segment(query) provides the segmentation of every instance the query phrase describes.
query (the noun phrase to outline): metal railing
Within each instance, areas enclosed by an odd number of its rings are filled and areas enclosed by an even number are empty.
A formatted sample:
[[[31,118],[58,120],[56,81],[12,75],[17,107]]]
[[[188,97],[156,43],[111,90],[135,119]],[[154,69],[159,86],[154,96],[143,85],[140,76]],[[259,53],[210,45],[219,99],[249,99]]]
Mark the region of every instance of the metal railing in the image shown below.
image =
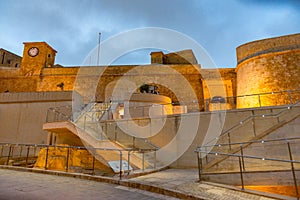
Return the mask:
[[[143,149],[150,149],[156,151],[158,148],[146,139],[136,137],[129,134],[124,133],[119,130],[108,131],[107,127],[113,122],[105,120],[101,120],[104,114],[111,114],[111,109],[112,103],[93,103],[91,104],[87,104],[91,106],[84,106],[85,111],[80,114],[77,118],[75,123],[77,127],[83,130],[94,138],[101,141],[110,141],[115,143],[119,146],[123,147],[125,149],[136,149],[134,150]],[[49,113],[53,114],[55,117],[47,117],[47,119],[51,118],[52,119],[57,119],[57,121],[72,121],[72,117],[71,106],[63,106],[65,107],[60,107],[56,109],[49,109]]]
[[[46,118],[46,122],[50,123],[51,122],[70,121],[76,121],[80,116],[93,109],[96,102],[93,103],[85,104],[84,104],[79,107],[80,108],[75,108],[71,105],[57,107],[51,108],[50,107],[47,111]],[[73,118],[74,116],[72,115],[75,115],[75,119]]]
[[[215,104],[219,110],[229,110],[238,109],[237,102],[244,100],[251,99],[252,104],[252,108],[258,108],[270,106],[286,105],[293,104],[300,98],[300,90],[283,90],[281,91],[276,91],[261,93],[257,93],[235,96],[230,96],[222,97],[225,101],[218,103],[214,102],[214,98],[201,99],[197,100],[188,101],[174,102],[170,104],[161,104],[159,105],[166,106],[170,105],[174,106],[179,105],[186,106],[189,113],[193,112],[197,112],[210,111],[210,105]],[[150,106],[134,106],[129,109],[139,109],[143,112]],[[269,99],[273,99],[270,104],[267,103]],[[228,106],[224,107],[225,104],[228,104]],[[121,100],[116,102],[122,102]],[[144,114],[140,116],[145,116]]]
[[[227,103],[228,102],[234,102],[235,104],[239,101],[241,101],[244,99],[251,99],[252,108],[253,107],[262,107],[269,106],[284,105],[296,103],[294,102],[299,99],[300,91],[300,90],[283,90],[281,91],[276,91],[261,93],[242,95],[241,95],[234,97],[228,97]],[[271,102],[270,104],[268,103],[271,98]],[[232,108],[234,108],[234,106],[232,103]]]
[[[83,124],[77,123],[75,124],[85,131],[97,139],[102,141],[105,140],[110,140],[118,143],[124,147],[125,148],[143,149],[144,148],[157,150],[158,148],[146,139],[136,137],[125,133],[116,127],[118,127],[115,120],[101,120],[104,114],[108,114],[109,116],[110,112],[111,104],[108,104],[107,109],[92,109],[81,116],[83,119]],[[113,126],[113,129],[108,130],[108,127],[110,127]],[[125,120],[120,120],[123,121]]]
[[[155,149],[159,149],[156,145],[152,144],[148,139],[144,138],[142,138],[132,135],[129,133],[124,132],[124,130],[120,129],[117,123],[125,123],[132,122],[132,120],[121,120],[121,122],[111,121],[100,122],[98,123],[101,128],[105,133],[105,135],[109,140],[117,142],[126,148],[134,148],[141,149],[139,148]],[[142,119],[150,122],[151,124],[150,119],[149,119]],[[107,130],[110,129],[110,131]]]
[[[202,147],[198,147],[195,151],[197,153],[198,167],[198,171],[199,181],[205,180],[204,176],[211,174],[220,174],[229,173],[227,174],[239,173],[240,177],[240,181],[241,189],[244,190],[245,188],[245,173],[254,173],[259,172],[272,173],[269,167],[273,167],[273,170],[281,171],[285,170],[291,173],[294,186],[295,190],[295,195],[299,200],[298,182],[299,182],[296,176],[296,170],[300,170],[300,157],[299,153],[300,147],[300,137],[295,137],[291,138],[285,138],[277,139],[261,140],[245,142],[227,143],[220,144],[216,145],[209,145],[217,148],[213,151],[207,151],[207,149]],[[223,164],[224,168],[226,165],[228,168],[227,172],[221,170],[217,168],[209,172],[205,172],[205,165],[208,164],[208,156],[214,157],[214,159],[222,157],[221,161],[225,161],[218,164]],[[225,153],[221,151],[216,151],[220,148],[225,147],[231,145],[235,145],[239,147],[236,152],[229,153]],[[262,150],[266,150],[268,146],[275,149],[273,151],[267,152],[261,152]],[[237,161],[228,163],[224,163],[231,158],[237,158]],[[257,161],[267,162],[269,161],[273,163],[265,166]],[[251,145],[254,145],[254,149],[248,150]],[[290,167],[288,169],[287,165],[283,165],[282,163],[290,164]],[[269,154],[271,155],[265,156],[259,155],[256,154]],[[246,162],[245,159],[251,160],[252,162]],[[258,162],[257,166],[253,162],[254,161]],[[255,144],[260,145],[255,147]],[[233,165],[229,167],[228,165]],[[256,155],[252,155],[255,153]]]
[[[47,122],[53,122],[68,121],[72,121],[72,106],[70,105],[68,106],[63,106],[54,108],[50,108],[47,110],[46,121]]]
[[[95,134],[101,134],[100,140],[106,139],[105,140],[109,139],[124,145],[124,148],[133,148],[137,149],[148,148],[157,151],[158,147],[154,145],[146,139],[138,138],[127,134],[121,131],[117,131],[116,124],[114,131],[107,131],[107,127],[109,124],[116,123],[116,119],[114,122],[105,120],[101,121],[104,112],[111,112],[110,108],[103,110],[95,109],[96,103],[91,103],[89,109],[85,110],[80,117],[84,117],[83,129],[86,130],[86,125],[89,124],[96,130]],[[252,115],[241,121],[237,124],[222,133],[220,137],[227,135],[228,143],[231,143],[231,132],[235,129],[242,126],[256,117],[260,117],[264,118],[269,117],[274,117],[279,119],[279,116],[296,105],[298,102],[293,105],[289,105],[286,109],[275,114],[256,115]],[[63,108],[55,109],[50,109],[49,113],[54,114],[54,119],[61,120],[72,120],[71,106]],[[229,98],[239,98],[251,96],[259,96],[260,99],[264,95],[272,95],[281,93],[285,93],[289,96],[290,102],[295,102],[295,101],[291,94],[298,92],[299,91],[293,91],[288,90],[288,91],[275,92],[269,93],[257,94],[240,96],[236,97],[226,97]],[[179,105],[185,105],[192,107],[195,105],[199,107],[199,101],[193,101],[191,102],[186,102]],[[138,107],[136,106],[131,107],[131,109],[145,108],[145,106]],[[122,122],[128,120],[132,121],[132,119],[121,119]],[[100,117],[95,117],[97,113],[101,113]],[[254,137],[257,133],[254,128]],[[234,99],[230,102],[236,102]],[[101,127],[101,131],[99,131],[99,126]],[[171,104],[173,105],[177,105],[179,104]],[[59,111],[63,109],[63,112]],[[47,121],[48,119],[48,113],[47,115]],[[163,116],[157,116],[160,118]],[[219,137],[214,139],[219,139]],[[227,99],[226,102],[229,102]]]
[[[85,131],[87,126],[92,126],[94,129],[95,135],[100,135],[100,137],[96,137],[97,139],[104,140],[108,139],[107,125],[112,123],[111,120],[108,122],[101,122],[102,117],[105,113],[112,116],[111,103],[105,103],[110,106],[105,107],[106,109],[97,108],[97,103],[90,103],[88,110],[86,104],[81,111],[77,111],[82,113],[77,119],[77,120],[83,117],[84,121],[81,128]],[[251,115],[240,121],[234,125],[230,128],[222,132],[221,135],[213,139],[205,144],[209,144],[225,136],[229,143],[231,142],[231,136],[233,131],[251,122],[253,125],[253,138],[258,134],[256,128],[254,119],[260,117],[265,119],[269,117],[278,119],[282,115],[287,111],[294,107],[299,101],[288,106],[283,110],[277,113],[253,115]],[[54,108],[50,108],[47,113],[47,122],[54,121],[65,121],[67,120],[72,121],[72,106],[64,106],[62,107]],[[291,102],[295,102],[291,96],[294,93],[299,91],[297,90],[292,91],[288,90],[286,91],[274,92],[268,93],[256,94],[234,97],[233,98],[237,98],[251,96],[261,96],[271,94],[279,94],[286,93],[290,98]],[[149,117],[144,114],[145,108],[149,110],[150,106],[133,106],[128,109],[143,109],[142,117]],[[119,132],[118,133],[115,129],[114,133],[109,134],[109,139],[117,141],[117,138],[123,138],[118,136]],[[131,137],[132,143],[132,147],[136,147],[135,143],[139,140],[139,143],[145,143],[145,141],[135,137]],[[164,113],[164,106],[168,106],[171,104],[162,105],[162,113]],[[199,102],[194,101],[191,103],[199,105]],[[120,119],[116,121],[125,121],[128,119]],[[147,140],[146,143],[151,144]],[[226,97],[231,99],[232,97]],[[177,105],[176,103],[171,105]],[[156,147],[153,145],[154,148],[158,148]],[[189,105],[188,103],[184,105]],[[102,128],[100,132],[100,127]],[[85,109],[85,112],[82,111]],[[103,103],[99,104],[102,105]]]
[[[91,121],[101,121],[104,115],[105,114],[107,113],[109,115],[111,111],[111,109],[112,103],[95,103],[87,112],[83,113],[85,121],[86,121],[86,118],[89,117]]]
[[[101,148],[95,148],[80,146],[66,146],[38,144],[22,144],[0,143],[0,165],[9,165],[30,168],[41,168],[45,170],[55,170],[69,172],[73,172],[94,175],[101,175],[116,176],[120,179],[126,175],[128,175],[132,172],[142,172],[147,169],[156,169],[156,151],[152,149],[123,149]],[[107,170],[100,169],[96,164],[104,160],[99,152],[106,151],[118,154],[119,160],[117,160],[119,163],[117,171],[109,173],[108,175]],[[73,163],[74,155],[74,151],[86,151],[85,157],[81,159],[80,166]],[[137,154],[141,154],[142,159],[140,161],[141,168],[131,167],[132,165],[133,153]],[[154,164],[152,166],[147,164],[145,158],[145,153],[153,153]],[[56,156],[60,158],[64,158],[62,162],[57,165],[58,167],[51,165],[53,159],[55,160]],[[88,161],[83,165],[82,159]]]
[[[204,111],[210,111],[210,105],[215,103],[217,110],[225,110],[240,109],[240,105],[238,108],[238,103],[243,104],[243,103],[251,101],[251,108],[258,108],[270,106],[286,105],[295,103],[300,97],[300,90],[283,90],[281,91],[274,91],[262,93],[256,93],[236,96],[232,96],[222,97],[223,101],[219,103],[214,102],[214,97],[210,98],[201,100],[196,100],[189,102],[183,102],[182,104],[188,106],[188,110],[191,111],[197,111],[195,112]],[[195,108],[195,105],[198,105],[198,108],[194,109],[189,109],[193,107]],[[229,105],[227,106],[223,106],[221,105]],[[249,107],[244,107],[247,108]]]
[[[292,104],[279,108],[281,109],[279,112],[275,113],[254,114],[253,114],[241,120],[229,128],[224,131],[217,137],[210,140],[203,145],[202,146],[204,147],[212,143],[216,143],[216,141],[227,140],[229,144],[230,142],[231,144],[231,138],[233,131],[234,131],[244,126],[248,123],[252,123],[253,134],[253,138],[259,135],[260,134],[257,129],[258,129],[255,125],[255,119],[257,118],[264,119],[271,118],[276,119],[276,123],[271,125],[271,127],[280,123],[281,122],[280,117],[281,117],[288,112],[291,112],[295,107],[299,106],[300,99],[296,101]],[[299,115],[300,113],[300,109],[298,113]],[[222,138],[227,137],[224,139]],[[265,124],[264,127],[266,127]]]
[[[257,102],[255,107],[261,107],[281,105],[285,105],[294,104],[300,97],[300,90],[284,90],[282,91],[270,92],[254,94],[250,94],[237,96],[232,96],[224,97],[225,104],[229,104],[229,107],[223,109],[226,110],[237,109],[236,105],[239,100],[247,98],[254,98]],[[213,97],[208,99],[192,100],[193,101],[176,102],[172,103],[160,104],[161,108],[161,112],[163,115],[166,114],[164,106],[178,106],[176,105],[186,106],[189,113],[196,112],[209,111],[209,106],[213,101]],[[72,120],[72,106],[61,106],[63,107],[52,108],[48,109],[47,113],[47,117],[46,121],[51,122],[67,120]],[[110,108],[102,110],[95,110],[94,105],[98,102],[92,102],[83,106],[77,112],[81,113],[85,113],[90,111],[94,113],[93,115],[97,115],[97,113],[102,113],[103,111],[112,113],[112,110]],[[151,106],[131,106],[127,108],[130,110],[141,110],[141,114],[135,117],[148,117],[148,112]],[[263,98],[279,99],[283,99],[285,100],[274,104],[274,101],[271,105],[263,104]],[[123,103],[125,102],[120,100],[116,100],[111,103]],[[88,107],[88,105],[93,105],[89,109],[84,111],[84,108]],[[105,104],[111,104],[110,102]]]

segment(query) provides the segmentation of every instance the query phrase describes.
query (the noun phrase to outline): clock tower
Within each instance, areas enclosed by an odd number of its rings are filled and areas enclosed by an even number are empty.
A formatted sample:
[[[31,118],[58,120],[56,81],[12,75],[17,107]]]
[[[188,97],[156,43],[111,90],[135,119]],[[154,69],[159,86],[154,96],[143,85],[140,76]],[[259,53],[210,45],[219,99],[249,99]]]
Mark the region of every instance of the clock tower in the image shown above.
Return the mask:
[[[45,42],[24,42],[24,48],[22,61],[21,66],[21,70],[24,75],[29,76],[36,75],[40,75],[42,69],[45,68],[49,67],[53,67],[55,60],[55,58],[57,51],[55,50],[49,45]]]

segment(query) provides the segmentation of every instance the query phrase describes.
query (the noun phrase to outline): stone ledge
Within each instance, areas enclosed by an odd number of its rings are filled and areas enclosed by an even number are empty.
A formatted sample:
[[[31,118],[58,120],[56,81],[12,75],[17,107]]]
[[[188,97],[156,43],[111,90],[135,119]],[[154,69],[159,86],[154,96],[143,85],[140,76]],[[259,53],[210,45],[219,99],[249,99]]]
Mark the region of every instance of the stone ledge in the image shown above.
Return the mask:
[[[259,40],[254,41],[247,43],[241,45],[236,48],[237,57],[237,61],[240,63],[241,60],[249,56],[258,53],[256,52],[261,52],[283,48],[287,48],[289,51],[292,47],[296,45],[300,45],[300,35],[299,33],[297,34],[293,34],[270,38]]]
[[[74,91],[55,91],[51,92],[19,92],[13,93],[15,92],[9,93],[0,93],[0,103],[23,103],[42,102],[48,102],[55,101],[53,102],[64,101],[68,101],[72,102],[74,94],[75,96],[76,94],[76,98],[81,98],[79,94]]]
[[[254,57],[256,57],[262,55],[273,53],[283,52],[285,51],[296,50],[300,50],[300,44],[295,44],[297,45],[282,46],[271,48],[264,50],[256,52],[245,57],[240,59],[237,63],[238,65],[243,62]]]

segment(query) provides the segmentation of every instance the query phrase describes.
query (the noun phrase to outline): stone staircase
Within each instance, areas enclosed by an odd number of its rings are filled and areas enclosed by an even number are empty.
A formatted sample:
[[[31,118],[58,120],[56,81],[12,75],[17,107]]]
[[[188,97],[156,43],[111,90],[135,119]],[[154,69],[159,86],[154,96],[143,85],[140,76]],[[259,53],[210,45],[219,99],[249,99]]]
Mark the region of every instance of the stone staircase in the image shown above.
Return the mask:
[[[118,130],[118,135],[114,134],[111,130],[107,129],[108,124],[112,124],[112,114],[111,110],[117,106],[116,104],[108,103],[90,103],[84,107],[82,111],[73,114],[73,121],[69,120],[61,122],[44,123],[43,130],[52,131],[66,129],[70,132],[79,137],[85,146],[95,148],[99,148],[114,149],[122,151],[123,150],[132,149],[130,152],[130,165],[132,165],[134,169],[141,169],[154,168],[155,166],[154,155],[150,156],[156,148],[149,142],[146,139],[136,138]],[[109,151],[97,150],[95,155],[97,159],[105,163],[120,160],[120,156],[118,151]],[[123,153],[123,160],[128,161],[128,150],[127,153]],[[118,140],[122,135],[123,141]],[[116,130],[112,131],[116,133]]]
[[[116,123],[113,119],[113,112],[110,110],[115,110],[118,105],[110,103],[97,103],[89,107],[91,108],[85,112],[80,116],[73,123],[77,126],[98,140],[103,141],[111,142],[120,148],[124,149],[151,150],[158,148],[146,139],[136,137],[127,134],[123,131],[115,124],[114,131],[106,127],[110,126]],[[159,164],[159,162],[155,163],[155,157],[153,152],[143,153],[137,153],[133,151],[131,156],[140,159],[144,159],[146,163],[145,168],[149,167],[154,168],[156,164]]]
[[[105,118],[107,119],[108,117],[108,112],[110,109],[112,105],[111,103],[91,103],[86,106],[85,110],[80,113],[78,117],[75,118],[72,122],[79,128],[83,130],[87,133],[93,137],[98,140],[107,140],[107,138],[104,132],[99,125],[99,121],[100,121]]]
[[[159,148],[147,139],[137,137],[130,135],[126,133],[117,125],[115,120],[111,119],[113,116],[111,110],[115,110],[118,104],[107,104],[103,106],[96,104],[90,107],[92,108],[77,120],[76,125],[79,123],[79,127],[84,127],[82,121],[86,120],[85,121],[85,130],[89,130],[86,132],[92,133],[97,139],[102,140],[106,140],[112,142],[125,149],[130,149],[145,150],[147,151],[143,153],[139,152],[132,152],[132,156],[145,161],[146,165],[144,166],[145,168],[154,169],[158,167],[164,165],[160,161],[156,159],[156,155],[154,150],[156,150]],[[113,128],[110,126],[114,126]]]

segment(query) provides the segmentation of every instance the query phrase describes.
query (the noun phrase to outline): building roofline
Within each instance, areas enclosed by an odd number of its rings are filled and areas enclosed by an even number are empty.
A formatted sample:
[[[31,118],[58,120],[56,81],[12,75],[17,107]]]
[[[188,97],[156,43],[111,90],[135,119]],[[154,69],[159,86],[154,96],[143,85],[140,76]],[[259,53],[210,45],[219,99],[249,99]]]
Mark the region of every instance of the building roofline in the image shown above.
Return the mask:
[[[300,35],[300,33],[292,33],[294,34],[283,35],[275,36],[267,38],[259,39],[247,42],[240,45],[235,48],[238,49],[239,47],[246,46],[246,45],[258,43],[266,41],[270,41],[275,40],[281,38],[295,37]]]
[[[51,49],[56,53],[57,53],[57,51],[47,43],[44,41],[40,42],[23,42],[23,44],[44,44]]]
[[[14,55],[15,56],[16,56],[20,58],[22,58],[22,57],[14,53],[3,48],[0,48],[0,50],[7,52]]]

